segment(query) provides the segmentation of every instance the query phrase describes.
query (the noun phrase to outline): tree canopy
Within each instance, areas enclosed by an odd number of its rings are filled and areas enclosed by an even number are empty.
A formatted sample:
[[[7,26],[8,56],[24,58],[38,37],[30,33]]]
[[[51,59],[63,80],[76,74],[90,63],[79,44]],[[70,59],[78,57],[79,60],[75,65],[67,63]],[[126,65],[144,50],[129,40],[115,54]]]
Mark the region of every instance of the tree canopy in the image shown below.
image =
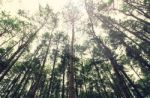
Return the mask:
[[[0,98],[149,98],[150,96],[150,19],[150,0],[82,0],[77,4],[71,1],[61,10],[57,11],[47,3],[45,6],[39,3],[39,9],[34,13],[30,15],[27,11],[20,8],[16,14],[13,14],[6,10],[1,10],[0,15]],[[0,3],[3,4],[3,0]]]

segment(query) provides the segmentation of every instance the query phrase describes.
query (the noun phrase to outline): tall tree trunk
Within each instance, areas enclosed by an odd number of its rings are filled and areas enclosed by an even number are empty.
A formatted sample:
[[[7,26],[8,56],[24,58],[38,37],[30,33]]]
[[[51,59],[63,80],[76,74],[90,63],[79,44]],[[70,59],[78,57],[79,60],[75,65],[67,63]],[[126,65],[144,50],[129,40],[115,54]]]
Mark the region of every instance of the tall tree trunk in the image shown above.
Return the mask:
[[[109,74],[109,75],[113,81],[114,85],[114,87],[112,83],[111,86],[112,84],[112,88],[114,88],[114,92],[115,92],[117,97],[119,98],[123,97],[124,98],[126,97],[122,96],[122,94],[121,90],[119,86],[116,82],[118,80],[116,80],[111,72],[111,70],[107,67],[109,66],[106,67]],[[111,81],[110,82],[111,84]]]
[[[5,96],[5,98],[8,98],[10,93],[11,93],[12,89],[15,87],[17,82],[20,78],[22,74],[21,72],[20,72],[17,77],[13,80],[12,85],[8,90]]]
[[[100,73],[99,70],[98,66],[96,64],[94,58],[94,54],[93,56],[93,63],[97,73],[99,80],[99,82],[101,82],[102,87],[104,91],[106,98],[109,98],[108,94],[106,90],[106,87],[104,83]]]
[[[130,84],[133,88],[134,89],[133,92],[137,93],[135,94],[136,98],[141,98],[145,97],[141,94],[136,86],[128,76],[123,70],[121,71],[122,73],[126,78],[129,82]]]
[[[4,44],[8,42],[12,39],[17,36],[17,34],[13,36],[6,40],[0,44],[0,47],[4,45]]]
[[[20,89],[20,93],[19,91],[16,97],[17,98],[21,98],[22,93],[23,95],[23,91],[24,91],[27,84],[29,80],[30,76],[30,74],[29,74],[26,79],[23,86],[22,85],[22,89]]]
[[[11,96],[11,98],[15,98],[18,92],[18,91],[22,85],[22,84],[24,81],[30,70],[29,68],[25,73],[23,77],[19,83],[16,88],[15,87]]]
[[[64,69],[63,75],[62,88],[62,96],[61,94],[62,97],[60,98],[65,98],[65,71]]]
[[[62,77],[63,77],[62,82],[62,93],[61,98],[65,98],[65,73],[67,66],[68,59],[67,56],[67,52],[66,54],[67,51],[65,49],[64,54],[62,58],[62,74],[63,72]]]
[[[68,62],[70,62],[68,67],[69,69],[68,68],[69,75],[68,73],[69,77],[68,78],[69,82],[68,80],[69,84],[68,86],[70,87],[68,88],[69,90],[68,94],[69,92],[69,98],[76,98],[75,92],[75,88],[74,85],[75,87],[74,83],[75,85],[74,80],[74,42],[75,32],[74,27],[74,23],[72,23],[72,36],[70,50],[70,61]]]
[[[54,82],[55,73],[54,72],[56,63],[57,55],[57,51],[59,50],[56,50],[54,57],[53,67],[52,70],[51,75],[50,82],[48,90],[48,96],[51,96],[52,92],[52,85]]]

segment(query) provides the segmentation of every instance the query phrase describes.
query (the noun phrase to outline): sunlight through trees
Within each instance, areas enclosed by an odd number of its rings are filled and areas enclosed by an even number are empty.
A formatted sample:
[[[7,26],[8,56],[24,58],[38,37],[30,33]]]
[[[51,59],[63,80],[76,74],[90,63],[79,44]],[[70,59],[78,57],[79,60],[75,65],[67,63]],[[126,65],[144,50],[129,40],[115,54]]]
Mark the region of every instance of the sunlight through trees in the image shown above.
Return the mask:
[[[65,0],[64,2],[60,0],[51,3],[47,1],[38,1],[38,10],[34,10],[34,13],[31,14],[32,11],[19,8],[15,14],[11,10],[5,9],[1,9],[0,16],[0,98],[149,98],[150,96],[150,42],[150,0],[117,0],[93,0],[69,1]],[[4,6],[6,2],[0,1],[1,6]],[[57,9],[52,4],[57,5]]]

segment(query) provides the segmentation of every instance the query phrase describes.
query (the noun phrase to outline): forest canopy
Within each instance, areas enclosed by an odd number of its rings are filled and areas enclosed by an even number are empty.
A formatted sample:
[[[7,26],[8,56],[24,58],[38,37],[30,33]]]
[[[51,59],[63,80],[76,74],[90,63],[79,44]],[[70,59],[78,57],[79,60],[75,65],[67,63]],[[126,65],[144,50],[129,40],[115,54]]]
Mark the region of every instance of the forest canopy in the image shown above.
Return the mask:
[[[21,0],[1,0],[0,3],[0,74],[0,98],[149,98],[150,96],[150,18],[150,0],[63,0],[55,0],[57,1],[49,0],[29,0],[25,1]]]

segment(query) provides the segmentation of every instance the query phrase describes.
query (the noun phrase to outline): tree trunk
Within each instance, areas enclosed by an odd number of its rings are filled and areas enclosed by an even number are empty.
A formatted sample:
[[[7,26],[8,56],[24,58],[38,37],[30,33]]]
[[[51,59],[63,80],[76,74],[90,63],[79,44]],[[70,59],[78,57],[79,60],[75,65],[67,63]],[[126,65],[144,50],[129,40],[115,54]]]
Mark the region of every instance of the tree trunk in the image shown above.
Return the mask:
[[[20,78],[22,74],[21,71],[19,75],[18,73],[18,76],[13,80],[12,85],[9,89],[8,87],[8,90],[6,94],[5,98],[8,98],[10,93],[11,93],[12,89],[15,87],[17,82]]]
[[[71,44],[70,48],[71,46],[70,51],[70,59],[69,63],[70,61],[68,68],[69,68],[68,71],[69,75],[68,73],[69,77],[68,76],[69,84],[68,86],[70,87],[68,88],[69,90],[68,94],[69,92],[69,98],[76,98],[75,94],[75,90],[74,83],[75,85],[74,80],[74,39],[75,35],[74,26],[74,22],[72,25],[72,35]]]
[[[107,93],[105,85],[99,71],[99,69],[95,62],[94,58],[93,56],[93,60],[94,66],[96,70],[99,80],[99,82],[101,82],[102,87],[104,91],[106,98],[109,98],[108,93]]]

